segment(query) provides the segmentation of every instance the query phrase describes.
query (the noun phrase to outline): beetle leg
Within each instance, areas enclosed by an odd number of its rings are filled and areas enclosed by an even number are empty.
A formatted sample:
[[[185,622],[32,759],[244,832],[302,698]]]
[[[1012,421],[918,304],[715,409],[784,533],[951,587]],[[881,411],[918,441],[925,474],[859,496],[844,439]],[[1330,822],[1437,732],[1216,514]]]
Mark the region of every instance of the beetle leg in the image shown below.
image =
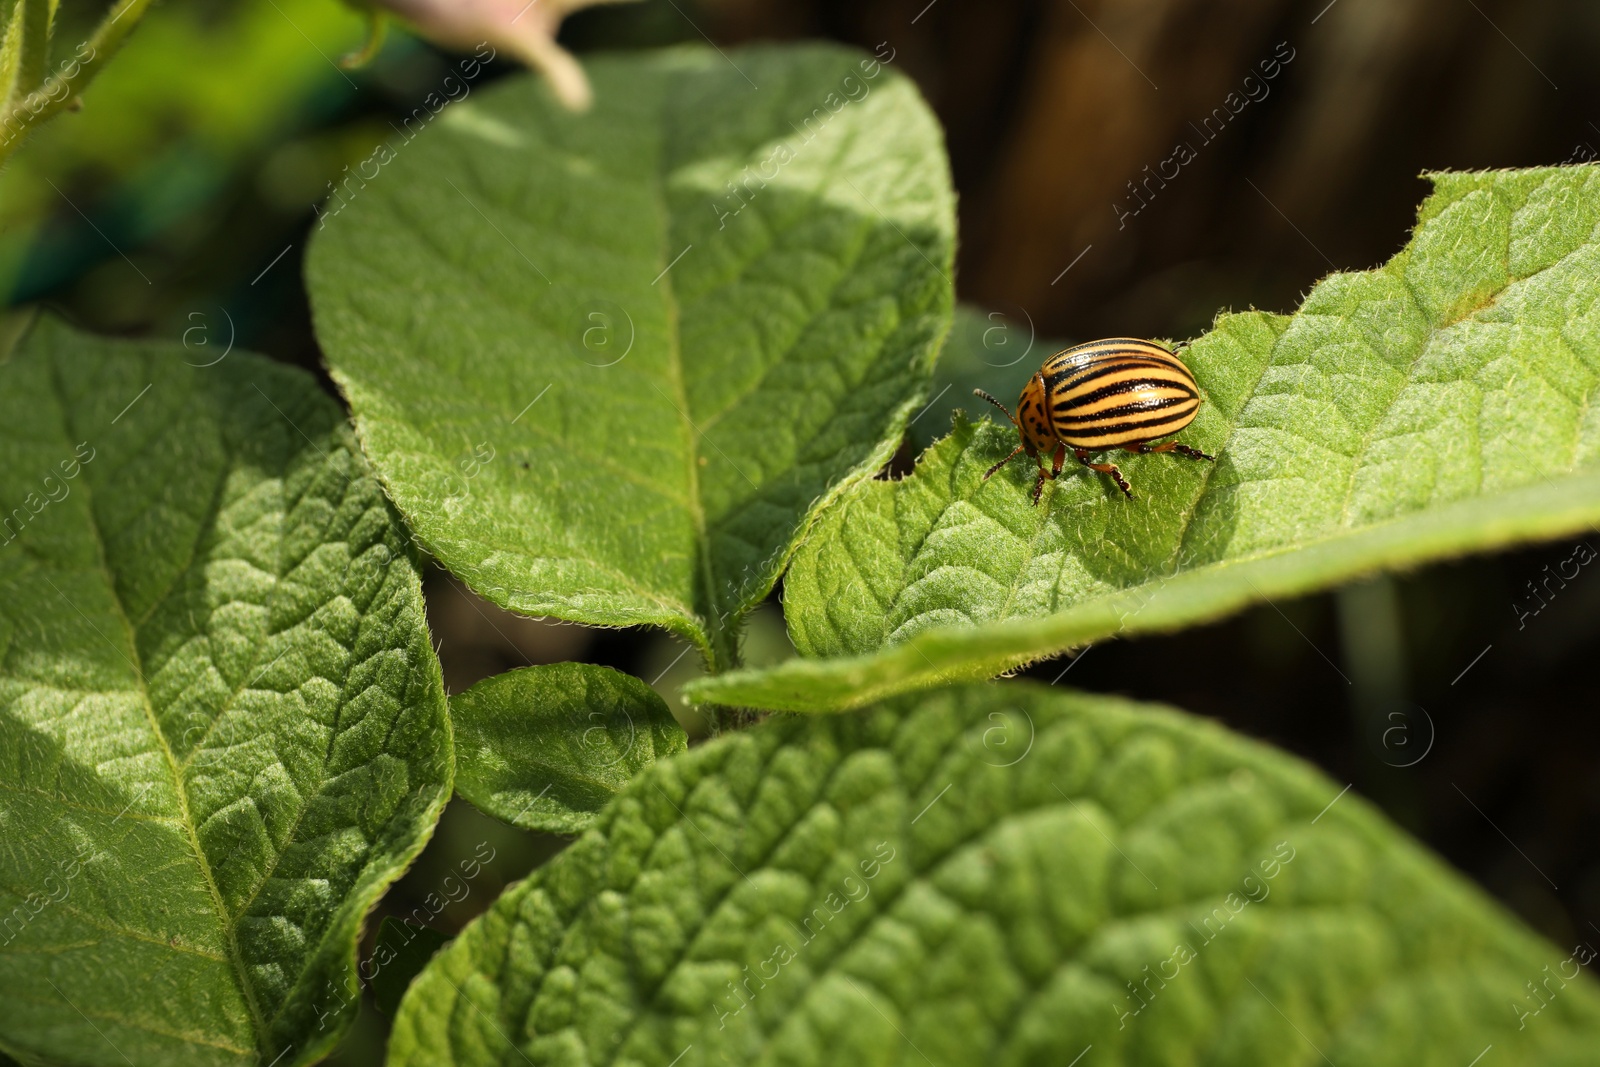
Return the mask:
[[[1098,464],[1090,462],[1087,452],[1078,448],[1075,453],[1077,459],[1084,466],[1096,471],[1110,475],[1129,500],[1133,499],[1130,485],[1125,479],[1116,465],[1107,463]]]
[[[1173,443],[1173,450],[1192,459],[1215,462],[1215,457],[1211,455],[1185,445]]]
[[[1169,442],[1159,446],[1153,446],[1146,444],[1124,448],[1127,451],[1142,454],[1175,452],[1196,460],[1214,461],[1214,457],[1201,451],[1176,442]]]
[[[985,481],[1008,463],[1013,458],[1024,450],[1025,446],[1019,445],[1003,459],[996,463],[987,470],[983,476]]]
[[[1032,496],[1033,503],[1037,505],[1040,499],[1044,483],[1048,479],[1053,480],[1059,476],[1064,466],[1066,451],[1065,445],[1058,443],[1052,458],[1052,466],[1048,476],[1041,463],[1038,472],[1038,476]]]

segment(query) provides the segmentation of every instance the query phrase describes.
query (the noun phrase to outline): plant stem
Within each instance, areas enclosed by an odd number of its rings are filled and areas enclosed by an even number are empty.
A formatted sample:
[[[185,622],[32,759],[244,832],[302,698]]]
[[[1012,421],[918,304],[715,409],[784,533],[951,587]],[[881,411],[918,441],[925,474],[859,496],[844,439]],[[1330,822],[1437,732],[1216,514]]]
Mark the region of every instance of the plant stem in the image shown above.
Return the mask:
[[[154,0],[122,0],[79,48],[77,55],[9,107],[0,122],[0,165],[14,152],[32,129],[72,103],[118,49]],[[37,0],[35,6],[45,7],[49,0]],[[26,73],[28,68],[25,64],[19,73]],[[30,45],[24,40],[25,54]]]
[[[19,0],[19,9],[15,27],[20,35],[16,71],[11,87],[12,98],[19,99],[40,87],[44,79],[48,57],[51,14],[51,0]]]
[[[387,35],[388,19],[386,15],[376,9],[369,9],[364,12],[367,23],[367,37],[362,46],[356,51],[341,57],[338,65],[345,70],[354,70],[363,68],[372,62],[382,49]]]

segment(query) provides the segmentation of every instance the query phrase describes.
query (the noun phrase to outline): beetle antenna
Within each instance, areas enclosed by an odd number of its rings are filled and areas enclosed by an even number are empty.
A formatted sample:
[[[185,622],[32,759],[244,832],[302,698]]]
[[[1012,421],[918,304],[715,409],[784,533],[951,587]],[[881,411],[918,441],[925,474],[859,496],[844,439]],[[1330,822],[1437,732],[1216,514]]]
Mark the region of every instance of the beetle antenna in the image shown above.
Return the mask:
[[[974,395],[986,400],[1001,410],[1007,416],[1007,420],[1016,425],[1017,421],[1015,417],[1007,407],[993,396],[982,389],[974,389]]]

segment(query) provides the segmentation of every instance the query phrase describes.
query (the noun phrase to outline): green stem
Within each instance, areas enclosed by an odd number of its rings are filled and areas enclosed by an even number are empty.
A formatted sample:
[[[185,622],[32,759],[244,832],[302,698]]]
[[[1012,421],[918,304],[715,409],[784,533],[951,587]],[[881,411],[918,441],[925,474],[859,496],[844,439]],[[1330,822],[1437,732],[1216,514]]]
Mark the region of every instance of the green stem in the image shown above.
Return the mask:
[[[44,79],[47,64],[52,6],[49,0],[18,0],[14,25],[20,34],[16,55],[16,71],[10,87],[10,99],[19,99],[40,87]]]
[[[354,52],[340,58],[339,65],[344,70],[354,70],[363,68],[373,61],[382,49],[387,35],[388,19],[385,14],[375,9],[369,9],[364,12],[367,23],[367,37],[361,48]]]
[[[726,626],[726,618],[709,619],[705,634],[707,642],[701,649],[707,675],[715,676],[742,667],[737,628]],[[717,704],[702,704],[697,708],[706,718],[711,737],[748,725],[737,707]]]
[[[66,107],[78,97],[120,46],[154,0],[121,0],[72,58],[64,61],[58,69],[38,83],[37,88],[9,105],[0,123],[0,165],[14,152],[32,129]],[[39,0],[34,6],[44,6],[49,0]]]

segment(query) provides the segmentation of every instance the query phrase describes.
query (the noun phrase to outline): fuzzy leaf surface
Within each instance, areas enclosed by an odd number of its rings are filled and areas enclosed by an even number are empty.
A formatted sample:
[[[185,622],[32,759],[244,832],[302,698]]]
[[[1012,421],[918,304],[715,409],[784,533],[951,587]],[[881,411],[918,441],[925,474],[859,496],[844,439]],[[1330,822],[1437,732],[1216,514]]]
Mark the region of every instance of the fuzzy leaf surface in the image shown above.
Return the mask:
[[[450,699],[457,755],[456,790],[479,809],[525,829],[575,834],[588,827],[597,812],[632,778],[655,760],[686,750],[688,738],[659,695],[641,680],[609,668],[579,662],[518,668],[486,679]]]
[[[449,106],[414,142],[398,141],[377,179],[328,204],[307,268],[318,335],[380,475],[420,541],[479,594],[514,611],[605,625],[659,624],[696,641],[719,668],[731,664],[738,620],[769,592],[808,518],[832,492],[885,463],[920,398],[950,318],[954,204],[938,125],[910,82],[860,52],[813,47],[690,50],[596,59],[588,65],[598,104],[582,116],[565,111],[530,77],[510,79]]]
[[[904,480],[859,485],[816,525],[785,579],[785,605],[798,657],[767,672],[727,675],[694,686],[697,699],[800,711],[855,707],[895,691],[990,675],[1112,635],[1174,630],[1271,598],[1316,591],[1368,572],[1577,532],[1600,518],[1600,287],[1600,165],[1517,171],[1437,174],[1410,244],[1381,269],[1325,278],[1292,317],[1258,312],[1227,315],[1182,354],[1207,395],[1197,418],[1177,439],[1217,456],[1215,465],[1167,455],[1110,454],[1133,484],[1136,500],[1127,503],[1105,477],[1072,465],[1034,508],[1026,495],[1035,475],[1021,458],[986,483],[982,473],[1016,443],[1016,430],[992,420],[957,423]]]
[[[902,696],[855,716],[781,719],[710,743],[646,770],[569,850],[499,900],[426,968],[403,1000],[389,1049],[392,1067],[574,1063],[701,1067],[714,1064],[1063,1065],[1092,1044],[1095,1062],[1108,1065],[1321,1063],[1461,1066],[1492,1043],[1499,1063],[1535,1065],[1588,1063],[1600,1034],[1600,986],[1583,974],[1540,1010],[1524,985],[1547,965],[1572,972],[1569,952],[1542,941],[1403,835],[1369,805],[1298,761],[1184,714],[1025,683],[997,683]]]
[[[0,371],[0,842],[0,1047],[19,1061],[102,1065],[303,1064],[326,1054],[356,1010],[355,942],[365,913],[422,847],[450,793],[451,741],[442,682],[425,623],[418,575],[404,532],[365,463],[343,415],[306,374],[237,352],[212,367],[187,366],[181,346],[104,341],[43,321]]]

